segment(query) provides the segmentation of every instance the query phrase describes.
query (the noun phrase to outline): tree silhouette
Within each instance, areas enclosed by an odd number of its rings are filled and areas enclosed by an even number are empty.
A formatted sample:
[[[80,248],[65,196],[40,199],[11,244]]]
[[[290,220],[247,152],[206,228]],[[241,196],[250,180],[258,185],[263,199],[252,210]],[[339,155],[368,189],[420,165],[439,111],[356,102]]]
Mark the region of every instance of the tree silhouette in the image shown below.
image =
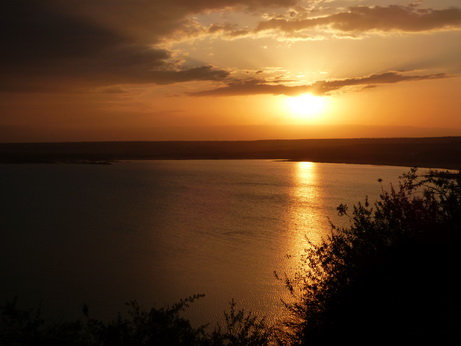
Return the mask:
[[[108,321],[103,321],[90,317],[88,308],[85,304],[82,309],[83,317],[77,320],[52,320],[44,318],[42,313],[39,309],[25,310],[18,307],[17,299],[6,303],[0,307],[0,345],[5,346],[73,346],[117,346],[182,345],[189,346],[193,345],[204,346],[239,345],[266,345],[278,342],[274,327],[269,325],[263,317],[236,308],[236,304],[232,299],[228,311],[224,313],[225,321],[224,325],[217,323],[213,330],[208,330],[208,325],[194,327],[188,319],[180,315],[190,304],[204,295],[193,295],[170,306],[146,309],[139,306],[136,301],[127,302],[128,315],[119,314],[115,319]]]
[[[318,244],[309,243],[303,258],[303,268],[293,277],[284,276],[286,284],[295,300],[286,304],[293,316],[286,324],[286,339],[290,344],[329,345],[337,343],[368,344],[432,342],[438,344],[461,342],[461,305],[459,277],[461,261],[459,253],[461,221],[461,173],[430,171],[428,175],[419,176],[416,167],[403,176],[397,188],[391,187],[390,191],[382,190],[379,200],[372,205],[367,200],[354,206],[350,214],[346,205],[340,205],[337,212],[350,220],[347,227],[337,227],[333,225],[331,235]]]

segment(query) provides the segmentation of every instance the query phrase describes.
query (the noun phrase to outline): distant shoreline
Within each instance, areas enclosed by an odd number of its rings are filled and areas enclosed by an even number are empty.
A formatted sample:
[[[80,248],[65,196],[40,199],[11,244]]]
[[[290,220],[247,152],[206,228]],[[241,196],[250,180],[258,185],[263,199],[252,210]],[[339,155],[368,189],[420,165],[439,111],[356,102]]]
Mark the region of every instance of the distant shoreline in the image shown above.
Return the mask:
[[[121,142],[72,142],[50,143],[0,143],[0,163],[60,163],[105,164],[126,160],[183,160],[268,159],[294,161],[306,161],[332,163],[365,164],[450,169],[461,169],[461,137],[425,137],[423,138],[370,138],[324,139],[276,140],[235,141],[143,141]]]

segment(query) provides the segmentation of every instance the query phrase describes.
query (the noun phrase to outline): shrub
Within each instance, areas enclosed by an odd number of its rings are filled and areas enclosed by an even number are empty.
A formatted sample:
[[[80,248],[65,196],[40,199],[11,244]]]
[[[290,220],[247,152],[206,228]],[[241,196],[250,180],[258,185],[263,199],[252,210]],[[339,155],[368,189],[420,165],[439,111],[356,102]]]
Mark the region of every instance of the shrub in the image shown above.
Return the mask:
[[[1,316],[0,327],[0,344],[5,346],[12,345],[42,345],[46,346],[59,345],[77,345],[86,346],[101,345],[122,346],[159,345],[199,345],[206,341],[205,326],[193,328],[188,320],[180,316],[181,312],[202,295],[194,295],[178,302],[171,307],[153,308],[146,310],[141,308],[135,300],[126,304],[129,308],[127,316],[118,315],[113,321],[105,322],[89,317],[88,307],[83,307],[83,318],[73,321],[44,319],[40,310],[28,310],[20,309],[17,305],[17,299],[7,303],[0,307]]]
[[[250,312],[246,314],[244,310],[236,310],[236,303],[232,300],[230,304],[230,311],[224,313],[226,324],[224,328],[218,324],[217,326],[211,335],[211,344],[214,345],[265,345],[278,343],[276,328],[267,324],[264,318]]]
[[[194,295],[178,302],[173,305],[160,308],[142,309],[135,300],[128,303],[128,316],[119,314],[113,321],[105,322],[89,317],[88,306],[83,307],[83,318],[72,321],[54,321],[43,318],[40,309],[25,310],[18,307],[17,299],[0,306],[0,346],[51,346],[56,345],[77,346],[118,346],[177,345],[201,345],[205,346],[220,345],[264,345],[276,342],[274,328],[268,325],[264,319],[252,313],[247,313],[242,309],[236,309],[236,304],[232,299],[228,313],[224,311],[225,321],[225,326],[217,324],[212,331],[207,331],[207,324],[196,328],[191,325],[190,321],[180,315],[192,302],[204,295]]]
[[[337,343],[370,344],[411,342],[438,343],[461,341],[461,308],[459,276],[461,260],[459,254],[461,219],[461,173],[431,171],[425,176],[419,176],[416,169],[412,169],[401,178],[398,188],[391,187],[390,191],[382,190],[379,200],[372,205],[366,200],[353,207],[351,214],[345,204],[338,207],[339,214],[350,219],[347,227],[332,226],[331,236],[317,244],[310,243],[303,258],[303,268],[293,277],[285,277],[286,284],[295,301],[286,304],[293,317],[285,323],[288,330],[285,336],[291,344],[326,345]]]

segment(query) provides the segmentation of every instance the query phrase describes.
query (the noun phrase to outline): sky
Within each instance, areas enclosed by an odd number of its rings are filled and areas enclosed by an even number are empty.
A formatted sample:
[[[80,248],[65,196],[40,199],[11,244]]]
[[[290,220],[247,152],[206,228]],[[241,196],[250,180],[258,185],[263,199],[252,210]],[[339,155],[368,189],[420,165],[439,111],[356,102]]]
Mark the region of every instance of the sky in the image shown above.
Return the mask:
[[[131,0],[6,0],[2,5],[0,16],[0,142],[110,141],[115,140],[235,140],[310,138],[447,136],[461,135],[461,0],[400,1],[396,0]]]

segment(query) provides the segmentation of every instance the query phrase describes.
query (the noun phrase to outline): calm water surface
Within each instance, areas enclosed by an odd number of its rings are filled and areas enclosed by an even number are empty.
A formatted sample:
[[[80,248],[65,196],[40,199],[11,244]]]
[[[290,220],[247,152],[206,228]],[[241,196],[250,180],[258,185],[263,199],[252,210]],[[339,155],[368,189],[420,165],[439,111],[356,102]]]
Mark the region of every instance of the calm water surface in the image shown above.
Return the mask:
[[[336,207],[341,203],[354,204],[368,195],[371,201],[378,197],[382,185],[376,181],[381,177],[385,188],[409,168],[399,167],[251,160],[193,161],[129,161],[108,166],[98,165],[0,165],[1,216],[0,267],[2,278],[0,297],[2,301],[15,296],[23,303],[66,316],[78,316],[82,303],[88,303],[92,316],[100,318],[113,318],[116,312],[125,310],[124,303],[135,298],[142,306],[161,306],[196,293],[203,293],[207,296],[194,303],[188,313],[195,322],[207,322],[219,319],[233,297],[241,308],[264,313],[272,321],[285,313],[279,299],[287,296],[283,284],[275,279],[273,272],[288,272],[297,265],[307,237],[315,240],[329,233],[328,216],[338,225],[344,220],[337,218]]]

